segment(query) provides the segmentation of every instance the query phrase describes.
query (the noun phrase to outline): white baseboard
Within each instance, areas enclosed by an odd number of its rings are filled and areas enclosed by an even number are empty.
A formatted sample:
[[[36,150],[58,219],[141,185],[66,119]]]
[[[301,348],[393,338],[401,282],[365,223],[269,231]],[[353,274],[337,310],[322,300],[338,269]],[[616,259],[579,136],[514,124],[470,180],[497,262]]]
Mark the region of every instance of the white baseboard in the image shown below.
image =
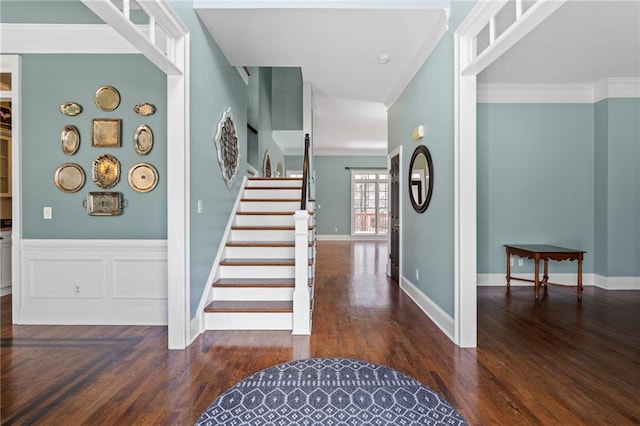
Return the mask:
[[[387,241],[387,235],[379,236],[368,236],[350,235],[346,235],[328,234],[322,235],[316,234],[316,239],[319,241]]]
[[[0,297],[7,295],[12,294],[12,288],[10,285],[9,287],[5,287],[0,289]]]
[[[21,240],[21,283],[14,283],[14,307],[17,302],[21,324],[109,325],[167,325],[168,315],[167,240]]]
[[[455,342],[455,328],[454,319],[427,296],[411,282],[405,277],[401,275],[401,280],[400,287],[418,306],[443,332],[451,341]]]
[[[583,274],[583,286],[594,286],[608,290],[640,290],[640,277],[607,277],[591,273]],[[477,282],[478,286],[506,286],[506,277],[504,273],[489,273],[487,274],[477,274]],[[576,274],[568,273],[560,274],[549,274],[549,281],[561,285],[576,286]],[[532,286],[534,283],[512,280],[510,286]],[[513,277],[522,278],[533,279],[533,274],[512,274]]]

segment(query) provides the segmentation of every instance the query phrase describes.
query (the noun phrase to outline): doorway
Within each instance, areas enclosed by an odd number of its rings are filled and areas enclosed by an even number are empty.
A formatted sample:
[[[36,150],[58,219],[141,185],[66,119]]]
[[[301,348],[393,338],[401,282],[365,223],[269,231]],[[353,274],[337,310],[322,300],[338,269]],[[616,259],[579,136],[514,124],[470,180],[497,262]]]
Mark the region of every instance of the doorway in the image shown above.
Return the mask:
[[[400,248],[399,239],[400,241],[400,208],[399,199],[400,181],[399,177],[400,169],[400,155],[396,154],[391,159],[389,176],[390,182],[390,188],[389,239],[390,239],[389,248],[390,276],[399,284],[399,273],[400,269],[399,260],[400,256],[399,252]]]

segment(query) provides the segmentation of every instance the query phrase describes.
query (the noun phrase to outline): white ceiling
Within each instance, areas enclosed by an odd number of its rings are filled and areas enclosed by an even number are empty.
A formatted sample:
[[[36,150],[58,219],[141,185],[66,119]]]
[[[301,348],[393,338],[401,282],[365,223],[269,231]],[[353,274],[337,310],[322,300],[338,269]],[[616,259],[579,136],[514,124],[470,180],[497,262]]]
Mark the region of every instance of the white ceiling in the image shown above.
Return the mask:
[[[439,27],[446,25],[447,0],[321,0],[262,0],[195,0],[194,5],[199,16],[233,66],[298,66],[302,68],[303,78],[313,84],[313,109],[314,143],[316,154],[387,154],[387,107],[392,105],[427,57]],[[570,0],[479,75],[479,83],[559,84],[574,83],[593,83],[612,77],[640,78],[640,1],[586,0]],[[377,58],[382,54],[388,54],[392,58],[388,64],[380,65]]]
[[[313,109],[314,149],[316,154],[387,155],[387,106],[392,104],[425,60],[431,49],[430,36],[437,25],[446,26],[445,8],[449,1],[418,0],[406,1],[315,1],[311,0],[265,1],[196,1],[194,5],[199,16],[233,66],[290,66],[301,67],[304,80],[313,83]],[[389,64],[380,65],[378,59],[381,54],[389,54]]]

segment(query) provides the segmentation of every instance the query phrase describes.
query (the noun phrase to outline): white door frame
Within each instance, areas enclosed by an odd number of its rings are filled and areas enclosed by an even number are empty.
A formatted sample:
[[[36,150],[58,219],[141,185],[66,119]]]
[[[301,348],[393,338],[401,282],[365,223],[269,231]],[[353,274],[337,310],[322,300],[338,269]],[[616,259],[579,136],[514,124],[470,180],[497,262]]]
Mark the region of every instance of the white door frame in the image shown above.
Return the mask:
[[[476,138],[476,85],[477,75],[559,8],[567,0],[539,0],[523,13],[522,9],[523,5],[522,0],[516,0],[516,21],[496,37],[495,30],[495,16],[508,2],[504,0],[481,0],[472,9],[454,33],[454,127],[454,173],[455,177],[454,210],[455,219],[454,232],[454,298],[455,310],[454,317],[455,329],[454,342],[461,347],[477,347],[477,249]],[[477,55],[476,35],[488,25],[490,29],[490,45]]]

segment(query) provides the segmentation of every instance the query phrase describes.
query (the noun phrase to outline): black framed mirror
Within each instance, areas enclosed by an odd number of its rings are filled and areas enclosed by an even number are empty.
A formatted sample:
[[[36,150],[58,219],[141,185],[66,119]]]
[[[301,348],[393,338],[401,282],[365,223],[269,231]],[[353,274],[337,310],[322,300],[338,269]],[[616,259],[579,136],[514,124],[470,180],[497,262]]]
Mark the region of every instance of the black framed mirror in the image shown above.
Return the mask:
[[[431,199],[433,188],[433,183],[434,179],[432,158],[427,147],[423,145],[419,145],[414,151],[410,161],[409,170],[409,198],[414,209],[419,213],[423,213],[427,208]]]

